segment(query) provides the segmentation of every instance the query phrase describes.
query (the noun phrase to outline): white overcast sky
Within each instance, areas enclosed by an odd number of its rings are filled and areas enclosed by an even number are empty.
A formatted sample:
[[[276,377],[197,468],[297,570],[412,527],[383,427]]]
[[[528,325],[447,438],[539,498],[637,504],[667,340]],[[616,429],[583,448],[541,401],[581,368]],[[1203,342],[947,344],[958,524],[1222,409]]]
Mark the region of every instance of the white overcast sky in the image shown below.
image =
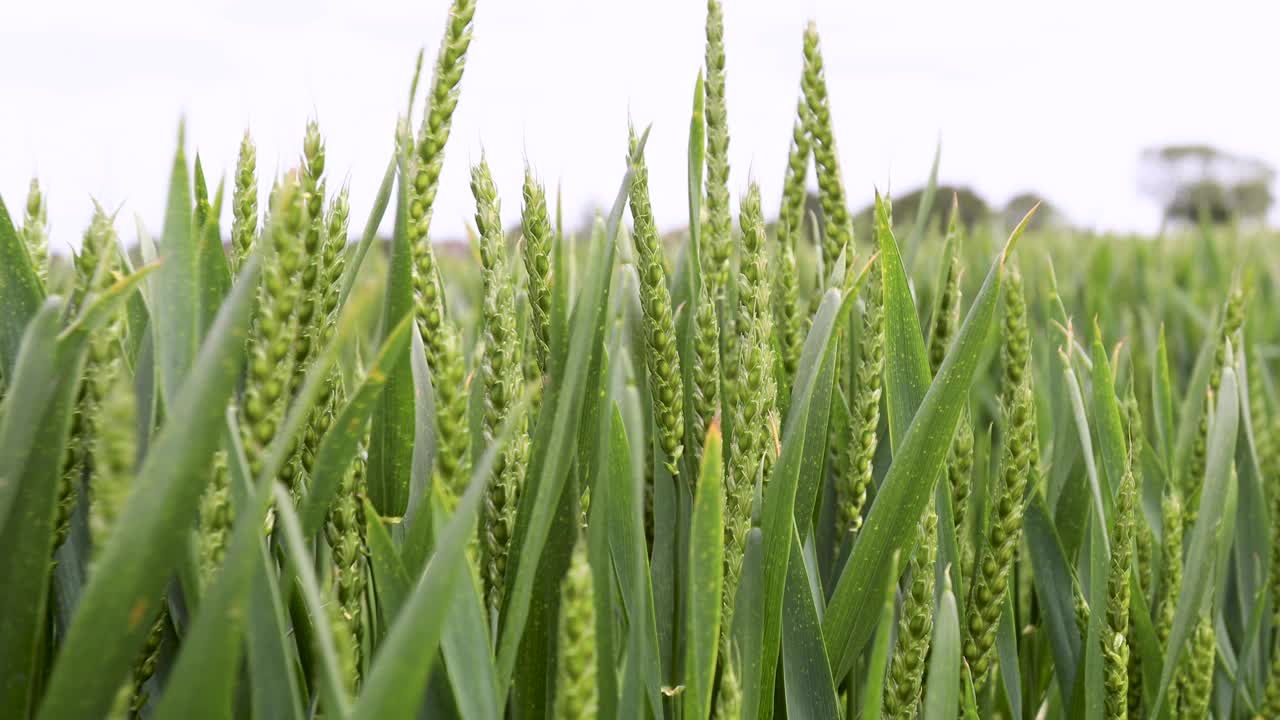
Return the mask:
[[[812,17],[822,34],[838,147],[853,206],[869,202],[875,187],[904,191],[926,180],[936,139],[942,138],[941,180],[971,185],[995,204],[1022,190],[1041,191],[1083,227],[1150,231],[1158,220],[1157,208],[1137,192],[1136,157],[1144,146],[1168,142],[1206,142],[1280,164],[1280,103],[1275,81],[1280,4],[1256,0],[1018,2],[1007,0],[862,2],[726,0],[726,40],[733,195],[740,195],[751,177],[769,199],[778,197],[799,83],[802,30]],[[17,222],[30,175],[39,175],[49,197],[54,244],[77,243],[96,197],[158,233],[179,117],[187,119],[188,151],[199,150],[211,183],[232,173],[241,132],[251,127],[265,175],[295,164],[306,120],[316,115],[327,139],[329,176],[352,183],[353,231],[362,225],[388,157],[397,114],[404,111],[415,55],[422,46],[433,60],[447,14],[446,0],[229,0],[221,2],[178,0],[6,0],[0,30],[0,192]],[[496,176],[507,222],[517,220],[523,158],[527,156],[548,185],[562,182],[566,222],[611,199],[624,166],[627,116],[654,124],[648,152],[654,209],[661,224],[673,227],[686,222],[685,150],[693,84],[703,58],[705,5],[695,0],[479,0],[473,41],[446,160],[433,235],[457,238],[472,215],[467,170],[484,149]],[[133,222],[125,220],[121,234],[133,237]]]

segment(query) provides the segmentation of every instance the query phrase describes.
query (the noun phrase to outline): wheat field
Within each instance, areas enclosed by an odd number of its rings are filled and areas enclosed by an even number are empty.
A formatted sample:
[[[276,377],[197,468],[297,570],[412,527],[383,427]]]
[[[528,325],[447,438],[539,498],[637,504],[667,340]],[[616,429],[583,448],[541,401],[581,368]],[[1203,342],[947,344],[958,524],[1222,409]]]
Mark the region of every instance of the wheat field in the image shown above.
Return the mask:
[[[1142,238],[1092,234],[1037,222],[1035,208],[1013,228],[965,222],[960,200],[935,191],[938,163],[913,217],[894,217],[892,196],[852,197],[841,177],[818,27],[805,30],[794,120],[788,151],[782,197],[763,197],[749,173],[729,167],[722,4],[707,2],[705,63],[695,80],[688,136],[688,228],[667,234],[655,225],[642,122],[617,138],[617,198],[586,229],[565,229],[557,195],[527,161],[522,187],[497,187],[485,155],[472,166],[473,235],[462,249],[433,244],[432,212],[464,83],[476,0],[453,0],[433,65],[412,74],[413,116],[387,120],[394,149],[369,217],[352,219],[347,188],[325,171],[326,139],[318,122],[306,122],[294,168],[269,177],[246,131],[228,193],[210,184],[179,133],[162,230],[126,247],[114,215],[99,205],[73,258],[49,254],[48,198],[34,180],[24,204],[0,205],[0,716],[11,718],[311,718],[927,718],[1280,718],[1280,420],[1276,237],[1261,227],[1202,224]],[[502,226],[502,202],[520,207],[519,228]]]

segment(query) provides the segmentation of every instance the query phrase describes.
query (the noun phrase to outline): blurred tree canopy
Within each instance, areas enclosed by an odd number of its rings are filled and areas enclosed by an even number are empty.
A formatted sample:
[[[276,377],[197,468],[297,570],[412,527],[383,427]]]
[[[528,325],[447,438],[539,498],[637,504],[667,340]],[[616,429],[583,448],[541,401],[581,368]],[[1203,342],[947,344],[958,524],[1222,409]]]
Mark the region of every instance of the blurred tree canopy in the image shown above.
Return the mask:
[[[1139,184],[1142,191],[1161,205],[1165,221],[1175,221],[1224,223],[1234,219],[1257,220],[1264,218],[1274,199],[1270,188],[1276,171],[1258,158],[1234,154],[1206,145],[1171,145],[1146,149],[1140,155]]]
[[[1043,196],[1038,193],[1029,191],[1017,194],[1006,202],[1001,212],[1003,223],[1006,229],[1010,230],[1016,226],[1033,207],[1039,204],[1039,209],[1028,225],[1028,230],[1038,230],[1061,226],[1066,224],[1065,218],[1056,206]]]
[[[939,184],[936,188],[934,199],[929,214],[925,221],[927,227],[944,228],[952,208],[953,197],[958,199],[959,209],[958,223],[968,231],[972,231],[975,226],[989,219],[993,210],[985,199],[970,187],[944,184]],[[891,196],[893,214],[895,226],[913,224],[926,191],[925,185],[901,195],[895,194]],[[874,202],[866,206],[854,215],[854,225],[857,232],[864,235],[869,232],[873,224]],[[809,207],[821,219],[821,210],[816,194],[809,197]]]

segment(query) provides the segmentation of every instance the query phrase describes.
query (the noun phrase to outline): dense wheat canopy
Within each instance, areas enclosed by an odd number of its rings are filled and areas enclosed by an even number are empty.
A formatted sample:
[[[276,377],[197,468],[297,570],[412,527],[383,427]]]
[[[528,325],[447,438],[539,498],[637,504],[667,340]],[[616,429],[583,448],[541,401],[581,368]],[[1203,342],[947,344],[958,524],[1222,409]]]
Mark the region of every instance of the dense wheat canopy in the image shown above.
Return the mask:
[[[729,5],[707,0],[704,66],[690,74],[685,229],[664,235],[656,220],[659,193],[642,107],[616,135],[614,202],[583,228],[566,227],[556,187],[538,173],[538,159],[451,152],[478,25],[477,0],[453,0],[434,59],[413,72],[408,115],[387,119],[388,159],[370,216],[352,218],[351,183],[334,173],[322,123],[301,121],[295,161],[270,171],[245,131],[228,192],[210,179],[179,129],[161,230],[124,245],[117,213],[97,203],[74,258],[50,252],[49,193],[40,180],[0,211],[0,715],[53,720],[88,718],[773,718],[1219,718],[1280,718],[1280,409],[1274,372],[1280,349],[1276,237],[1260,226],[1199,224],[1144,238],[1086,234],[1045,218],[1034,201],[1014,218],[978,212],[965,195],[939,191],[937,147],[928,187],[895,207],[892,193],[850,187],[837,145],[830,38],[813,22],[798,35],[793,126],[769,150],[788,160],[776,195],[729,159],[734,58],[723,41]],[[436,243],[432,222],[447,165],[467,164],[474,219],[469,247]],[[494,167],[523,167],[523,183],[505,187]],[[521,219],[504,226],[503,200]]]

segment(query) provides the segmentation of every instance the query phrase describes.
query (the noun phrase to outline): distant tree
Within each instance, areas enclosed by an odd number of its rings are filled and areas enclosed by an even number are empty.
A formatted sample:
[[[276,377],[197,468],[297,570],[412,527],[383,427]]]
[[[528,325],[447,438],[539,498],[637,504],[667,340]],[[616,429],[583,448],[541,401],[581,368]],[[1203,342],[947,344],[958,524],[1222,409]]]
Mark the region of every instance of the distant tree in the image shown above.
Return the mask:
[[[1219,224],[1233,219],[1256,220],[1264,218],[1274,199],[1271,189],[1276,170],[1257,158],[1229,153],[1207,145],[1173,145],[1144,150],[1140,157],[1139,185],[1142,191],[1160,204],[1166,222],[1196,222],[1202,219]]]
[[[1016,226],[1033,207],[1039,204],[1039,209],[1028,225],[1028,230],[1036,230],[1049,228],[1066,224],[1065,218],[1056,206],[1041,195],[1034,192],[1023,192],[1016,195],[1006,202],[1001,212],[1005,227],[1010,229]]]
[[[954,196],[959,200],[959,223],[967,230],[972,230],[974,226],[987,220],[991,215],[992,209],[983,197],[970,187],[940,184],[936,189],[929,215],[925,220],[926,226],[938,227],[948,221]],[[926,188],[922,186],[904,194],[893,194],[891,198],[895,226],[911,224],[915,222]],[[873,203],[866,206],[853,217],[856,231],[865,236],[872,226],[874,207]]]

